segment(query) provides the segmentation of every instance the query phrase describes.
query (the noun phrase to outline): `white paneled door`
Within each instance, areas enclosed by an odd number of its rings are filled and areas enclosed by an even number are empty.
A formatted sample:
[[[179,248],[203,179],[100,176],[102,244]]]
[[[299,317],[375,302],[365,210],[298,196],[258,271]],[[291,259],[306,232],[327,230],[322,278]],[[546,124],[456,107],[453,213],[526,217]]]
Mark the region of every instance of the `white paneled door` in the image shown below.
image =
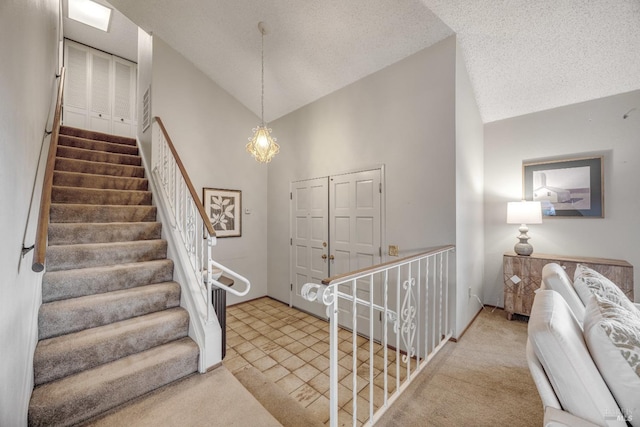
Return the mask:
[[[381,262],[381,169],[344,174],[292,183],[291,190],[291,227],[292,305],[322,317],[326,317],[326,308],[321,304],[308,302],[301,297],[300,290],[305,283],[319,283],[325,278],[372,266]],[[355,294],[361,299],[368,301],[372,298],[377,302],[380,291],[379,283],[357,283]],[[369,308],[359,304],[357,311],[358,331],[370,336]],[[353,323],[351,318],[345,320],[346,316],[341,313],[341,324],[351,329]],[[355,291],[348,284],[340,289],[351,294]],[[378,328],[379,319],[375,318],[374,322]],[[339,307],[343,310],[351,310],[346,307]]]
[[[371,170],[330,177],[330,240],[331,244],[330,267],[332,276],[349,273],[381,263],[381,170]],[[378,281],[361,280],[356,283],[354,289],[352,284],[343,284],[340,290],[353,296],[362,301],[372,301],[379,304],[381,299],[381,287]],[[374,312],[372,332],[370,321],[370,306],[356,303],[357,331],[367,336],[379,337],[380,321],[379,312]],[[339,315],[340,325],[353,330],[352,303],[340,298]]]
[[[329,251],[328,242],[328,177],[314,179],[295,182],[291,184],[291,255],[292,305],[296,307],[326,319],[326,311],[320,304],[305,300],[301,295],[302,286],[307,283],[319,283],[329,275],[328,255]]]

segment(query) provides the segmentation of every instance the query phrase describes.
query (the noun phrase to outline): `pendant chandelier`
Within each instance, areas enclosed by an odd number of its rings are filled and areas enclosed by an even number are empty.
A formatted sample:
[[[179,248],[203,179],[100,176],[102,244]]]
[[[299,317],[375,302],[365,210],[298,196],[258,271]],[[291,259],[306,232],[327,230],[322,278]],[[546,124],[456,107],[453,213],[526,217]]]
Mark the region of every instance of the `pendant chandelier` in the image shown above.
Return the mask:
[[[262,54],[262,58],[261,81],[262,85],[261,100],[261,124],[252,130],[254,134],[249,138],[249,142],[246,146],[246,150],[260,163],[268,163],[279,151],[279,145],[276,143],[277,139],[270,136],[272,130],[268,128],[264,121],[264,36],[266,33],[263,22],[258,22],[258,28],[261,34],[262,46],[261,50]]]

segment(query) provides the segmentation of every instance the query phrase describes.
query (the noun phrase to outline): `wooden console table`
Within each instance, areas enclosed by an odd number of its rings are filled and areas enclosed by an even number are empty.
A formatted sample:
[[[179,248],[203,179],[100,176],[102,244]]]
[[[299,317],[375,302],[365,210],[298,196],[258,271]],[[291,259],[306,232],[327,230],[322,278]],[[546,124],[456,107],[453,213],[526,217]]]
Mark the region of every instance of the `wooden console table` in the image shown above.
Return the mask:
[[[605,276],[621,288],[621,290],[634,302],[633,266],[626,261],[613,259],[578,257],[573,257],[535,253],[530,256],[521,256],[511,252],[505,252],[503,258],[504,300],[504,308],[509,320],[516,314],[529,316],[531,311],[535,292],[541,285],[543,266],[549,263],[557,263],[564,268],[572,280],[577,263],[583,264]]]

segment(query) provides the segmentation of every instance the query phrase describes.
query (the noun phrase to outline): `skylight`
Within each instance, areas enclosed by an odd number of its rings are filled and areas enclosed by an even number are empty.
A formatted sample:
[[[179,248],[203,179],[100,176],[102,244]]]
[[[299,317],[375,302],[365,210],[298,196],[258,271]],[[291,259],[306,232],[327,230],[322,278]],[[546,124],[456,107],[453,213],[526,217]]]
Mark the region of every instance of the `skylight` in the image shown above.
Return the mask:
[[[68,16],[69,18],[88,25],[103,31],[108,31],[111,14],[111,9],[107,7],[90,0],[68,0]]]

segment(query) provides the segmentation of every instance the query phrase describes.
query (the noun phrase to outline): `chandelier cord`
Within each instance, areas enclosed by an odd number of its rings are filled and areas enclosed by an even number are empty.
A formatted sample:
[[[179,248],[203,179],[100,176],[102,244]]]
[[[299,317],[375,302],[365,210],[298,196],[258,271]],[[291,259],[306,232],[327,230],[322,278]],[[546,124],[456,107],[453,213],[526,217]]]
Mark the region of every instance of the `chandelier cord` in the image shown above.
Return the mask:
[[[260,28],[261,36],[261,121],[263,126],[265,125],[264,118],[264,28]]]

